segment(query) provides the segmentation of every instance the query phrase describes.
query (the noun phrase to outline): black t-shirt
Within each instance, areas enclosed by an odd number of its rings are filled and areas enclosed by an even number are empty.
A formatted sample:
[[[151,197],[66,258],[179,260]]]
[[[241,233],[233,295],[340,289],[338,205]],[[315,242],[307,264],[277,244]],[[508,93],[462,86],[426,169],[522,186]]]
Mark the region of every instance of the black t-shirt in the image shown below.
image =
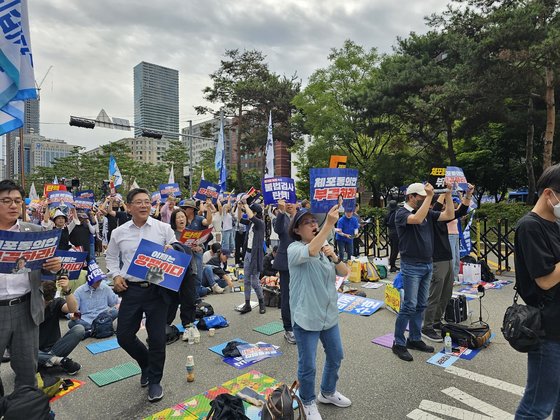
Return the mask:
[[[397,209],[395,217],[395,222],[399,239],[399,251],[401,256],[401,260],[407,263],[432,263],[434,236],[434,222],[440,217],[440,212],[429,210],[425,219],[419,224],[407,224],[408,217],[417,211],[410,211],[405,207]]]
[[[131,220],[131,216],[127,212],[121,211],[115,211],[116,215],[114,216],[108,214],[106,215],[108,222],[107,239],[109,242],[112,231],[119,226],[120,226]]]
[[[515,234],[515,265],[517,289],[526,304],[537,307],[544,303],[542,314],[543,327],[548,338],[560,339],[560,284],[546,291],[539,288],[534,279],[549,275],[555,268],[555,264],[560,262],[560,226],[557,222],[553,222],[543,219],[534,212],[530,212],[519,220]]]
[[[61,337],[59,321],[61,317],[65,315],[62,311],[62,308],[66,302],[63,298],[56,298],[45,307],[45,318],[39,327],[39,349],[43,351],[48,351]]]
[[[434,221],[434,247],[433,260],[434,262],[449,261],[453,259],[451,247],[449,240],[447,224],[448,222],[440,222]],[[459,223],[457,219],[466,215],[469,207],[462,204],[455,210],[454,219],[453,219],[455,223]],[[433,210],[438,211],[442,209],[443,205],[438,202],[433,206]]]

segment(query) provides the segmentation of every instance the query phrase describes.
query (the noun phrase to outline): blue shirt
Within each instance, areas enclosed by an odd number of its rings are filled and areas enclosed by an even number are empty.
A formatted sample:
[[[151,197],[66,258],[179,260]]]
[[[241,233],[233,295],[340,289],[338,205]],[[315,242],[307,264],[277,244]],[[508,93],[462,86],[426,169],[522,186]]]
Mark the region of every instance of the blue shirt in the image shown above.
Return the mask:
[[[93,288],[86,283],[78,287],[74,293],[74,296],[78,303],[79,310],[81,314],[81,319],[90,324],[102,312],[114,307],[118,302],[118,297],[108,285],[103,280],[97,288]]]
[[[198,231],[204,230],[208,228],[201,223],[205,220],[203,216],[198,215],[195,215],[192,221],[189,225],[186,226],[186,229]]]
[[[349,218],[345,215],[339,219],[337,223],[337,228],[342,230],[341,231],[346,234],[355,235],[356,231],[360,227],[359,222],[357,217],[353,215]],[[349,243],[353,241],[353,238],[348,238],[337,233],[336,236],[336,240]]]
[[[288,263],[290,275],[290,306],[292,323],[296,323],[302,328],[309,331],[320,331],[329,329],[337,325],[338,321],[337,293],[335,284],[336,276],[334,264],[321,252],[317,257],[310,256],[308,245],[298,240],[288,246]]]

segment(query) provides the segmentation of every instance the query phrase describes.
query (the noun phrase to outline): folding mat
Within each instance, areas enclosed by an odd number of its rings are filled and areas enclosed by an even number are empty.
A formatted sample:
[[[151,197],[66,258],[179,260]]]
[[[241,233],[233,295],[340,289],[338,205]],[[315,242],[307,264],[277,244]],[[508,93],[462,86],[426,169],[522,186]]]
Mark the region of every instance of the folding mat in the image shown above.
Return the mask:
[[[123,364],[98,372],[89,375],[89,378],[93,381],[100,387],[137,375],[141,373],[140,367],[135,363],[131,362]]]

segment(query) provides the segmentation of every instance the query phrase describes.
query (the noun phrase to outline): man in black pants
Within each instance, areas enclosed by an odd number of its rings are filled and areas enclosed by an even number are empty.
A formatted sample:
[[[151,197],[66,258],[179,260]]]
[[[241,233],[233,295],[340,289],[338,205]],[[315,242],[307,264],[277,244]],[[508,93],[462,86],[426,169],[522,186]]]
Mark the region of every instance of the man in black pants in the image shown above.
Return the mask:
[[[163,396],[163,389],[160,383],[162,378],[165,360],[166,332],[166,319],[171,297],[167,290],[141,279],[128,275],[127,272],[141,240],[145,239],[160,244],[162,251],[169,249],[176,240],[175,235],[169,224],[164,223],[150,217],[151,203],[149,192],[145,189],[135,188],[127,194],[127,204],[132,220],[116,228],[112,233],[106,255],[106,263],[114,282],[114,290],[122,296],[122,302],[120,306],[117,333],[118,343],[129,355],[137,361],[142,371],[140,382],[141,387],[148,386],[148,401],[153,402],[160,400]],[[146,313],[146,326],[149,342],[149,349],[135,336],[139,329],[143,313]]]
[[[279,271],[280,279],[281,307],[281,315],[285,331],[284,336],[287,342],[291,344],[296,344],[296,340],[294,335],[291,321],[291,317],[289,301],[289,288],[290,276],[288,268],[287,248],[294,241],[289,234],[288,227],[292,217],[297,213],[297,208],[295,204],[287,203],[283,200],[278,200],[278,214],[273,227],[279,238],[279,243],[277,252],[272,267]]]
[[[388,232],[390,247],[390,255],[389,260],[390,272],[396,272],[400,269],[396,265],[396,261],[399,251],[399,239],[396,227],[395,220],[395,216],[397,208],[397,202],[394,200],[390,200],[388,207],[388,213],[386,217],[385,223],[388,228]]]

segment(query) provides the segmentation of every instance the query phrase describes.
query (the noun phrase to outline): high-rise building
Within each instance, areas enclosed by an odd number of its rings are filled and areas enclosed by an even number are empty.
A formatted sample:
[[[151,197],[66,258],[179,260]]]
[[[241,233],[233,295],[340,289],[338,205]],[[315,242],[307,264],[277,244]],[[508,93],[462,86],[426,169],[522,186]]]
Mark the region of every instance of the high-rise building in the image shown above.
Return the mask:
[[[215,150],[217,145],[220,127],[220,118],[216,118],[192,125],[192,130],[193,164],[195,165],[203,159],[202,152],[206,150]],[[231,140],[232,136],[231,123],[231,119],[225,118],[224,123],[225,150],[226,156],[226,164],[230,167],[232,163],[231,159],[232,155],[232,144]],[[182,140],[185,148],[187,151],[187,155],[190,151],[190,142],[189,137],[184,136]],[[185,135],[189,135],[189,128],[183,128],[181,132]]]
[[[115,143],[126,147],[130,149],[130,155],[132,159],[139,162],[157,164],[163,163],[163,156],[167,150],[168,146],[168,140],[142,137],[137,137],[133,138],[125,138],[117,140]],[[83,153],[86,155],[92,155],[99,154],[102,148],[98,147]]]
[[[174,133],[179,133],[179,72],[176,70],[145,62],[142,62],[134,67],[134,105],[135,127],[135,136],[139,137],[143,134],[141,129],[158,130]],[[178,136],[168,135],[164,137],[177,139]]]

